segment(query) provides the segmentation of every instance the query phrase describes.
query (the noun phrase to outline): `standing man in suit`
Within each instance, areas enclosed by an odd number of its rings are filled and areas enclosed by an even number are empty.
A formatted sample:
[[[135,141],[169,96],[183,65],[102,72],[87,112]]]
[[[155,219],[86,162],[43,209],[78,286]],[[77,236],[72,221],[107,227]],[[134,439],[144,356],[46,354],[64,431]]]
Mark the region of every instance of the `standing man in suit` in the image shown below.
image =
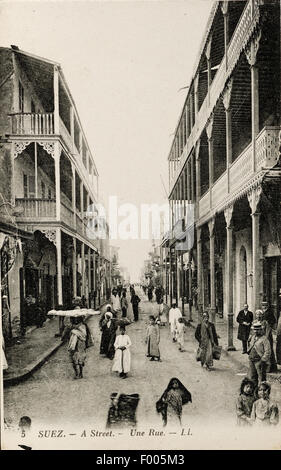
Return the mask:
[[[242,341],[243,350],[242,354],[246,354],[247,352],[247,343],[250,333],[251,327],[253,320],[253,314],[252,312],[248,310],[248,304],[244,304],[244,309],[239,312],[237,318],[237,322],[239,323],[238,334],[238,339]]]

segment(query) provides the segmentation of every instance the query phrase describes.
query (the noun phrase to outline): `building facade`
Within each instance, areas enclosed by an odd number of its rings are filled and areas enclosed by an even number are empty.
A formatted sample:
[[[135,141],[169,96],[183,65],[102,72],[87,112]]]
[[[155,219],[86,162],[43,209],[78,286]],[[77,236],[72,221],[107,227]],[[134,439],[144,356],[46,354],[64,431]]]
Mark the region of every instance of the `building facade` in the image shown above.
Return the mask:
[[[169,192],[171,229],[170,236],[163,239],[164,264],[170,297],[183,298],[192,302],[198,311],[209,310],[214,322],[217,314],[228,316],[230,328],[233,318],[247,301],[252,311],[260,307],[263,300],[268,300],[277,319],[281,307],[278,303],[278,295],[281,288],[281,238],[280,215],[281,177],[280,154],[280,6],[278,1],[249,0],[230,2],[225,1],[214,3],[203,38],[186,98],[176,129],[168,159],[170,187]]]
[[[25,300],[31,297],[37,299],[46,311],[61,305],[68,309],[71,305],[73,297],[78,296],[84,297],[86,305],[95,305],[107,298],[107,291],[110,287],[110,263],[108,239],[96,239],[95,234],[98,215],[96,208],[98,201],[98,174],[93,155],[88,145],[74,101],[60,65],[54,62],[19,50],[15,45],[10,48],[0,48],[1,75],[0,80],[0,169],[1,191],[4,207],[0,211],[2,220],[7,219],[7,210],[14,212],[13,225],[17,231],[29,235],[22,244],[22,248],[9,275],[14,282],[9,294],[9,306],[12,318],[20,313],[22,325],[28,325],[35,321],[26,312]]]

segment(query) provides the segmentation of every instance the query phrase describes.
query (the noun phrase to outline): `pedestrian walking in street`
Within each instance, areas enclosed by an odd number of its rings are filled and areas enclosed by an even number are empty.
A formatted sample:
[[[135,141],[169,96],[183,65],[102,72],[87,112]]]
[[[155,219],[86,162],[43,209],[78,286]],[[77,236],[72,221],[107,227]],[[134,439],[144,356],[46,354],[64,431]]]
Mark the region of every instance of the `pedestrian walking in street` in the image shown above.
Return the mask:
[[[122,316],[123,318],[127,316],[128,302],[126,298],[126,292],[123,291],[121,298],[121,302]]]
[[[276,372],[277,370],[277,365],[275,357],[273,341],[272,328],[269,323],[265,318],[265,316],[263,310],[256,310],[255,314],[256,318],[256,320],[260,322],[262,324],[263,332],[265,336],[269,341],[271,350],[271,354],[269,363],[267,367],[267,372]]]
[[[130,339],[125,330],[125,326],[120,326],[120,334],[116,338],[114,345],[115,351],[114,363],[113,364],[112,371],[119,372],[119,376],[124,379],[126,378],[129,371],[130,371],[131,359],[131,354],[129,349],[132,344]]]
[[[116,337],[116,332],[117,328],[116,321],[113,317],[113,313],[110,311],[111,307],[109,305],[103,319],[101,319],[100,324],[100,328],[102,332],[100,348],[100,354],[106,355],[109,359],[113,359],[115,351],[114,346],[115,341]]]
[[[185,329],[184,320],[181,316],[178,320],[177,327],[176,335],[178,346],[179,344],[179,351],[184,352],[184,337]]]
[[[265,381],[262,381],[258,388],[258,400],[255,401],[252,408],[251,417],[253,424],[262,425],[274,425],[278,424],[279,420],[279,410],[277,404],[272,402],[270,399],[271,385]]]
[[[236,406],[237,424],[240,426],[249,426],[252,424],[251,415],[253,404],[256,399],[254,393],[255,389],[255,385],[253,381],[245,377],[242,381],[240,388],[240,394],[236,402]]]
[[[218,340],[215,325],[209,321],[209,316],[208,312],[204,312],[202,318],[202,322],[197,327],[195,333],[195,337],[199,344],[200,355],[199,359],[202,367],[205,365],[207,370],[210,371],[213,364],[213,352],[215,345],[218,346]]]
[[[166,326],[167,322],[167,316],[165,308],[163,301],[163,297],[159,305],[159,309],[160,325],[162,326]]]
[[[169,319],[170,329],[173,343],[174,342],[176,342],[176,335],[177,329],[178,319],[182,317],[182,315],[180,309],[177,307],[175,298],[172,301],[172,306],[169,312]]]
[[[133,311],[134,319],[135,322],[138,321],[139,315],[139,307],[140,299],[136,293],[134,291],[131,298],[132,307]]]
[[[83,368],[85,364],[86,356],[86,352],[87,330],[86,326],[83,322],[83,317],[77,317],[73,319],[73,327],[70,333],[70,338],[68,346],[68,351],[69,351],[75,373],[74,379],[83,378]]]
[[[149,360],[154,361],[156,358],[159,362],[160,360],[160,352],[159,348],[160,338],[160,330],[158,324],[156,324],[155,317],[151,315],[150,317],[149,315],[149,325],[147,329],[146,335],[147,353],[147,357],[148,357],[152,358]]]
[[[154,290],[153,286],[149,286],[147,290],[148,294],[148,301],[152,301],[153,297],[153,290]]]
[[[112,296],[112,307],[115,313],[118,314],[119,311],[120,313],[121,308],[120,299],[119,294],[118,294],[115,292]]]
[[[156,409],[158,413],[161,413],[163,421],[163,426],[173,427],[177,427],[181,426],[182,410],[182,406],[192,401],[192,397],[190,392],[186,388],[177,378],[172,378],[169,383],[166,389],[159,400],[156,403]]]
[[[155,290],[156,301],[158,305],[159,303],[160,305],[161,300],[163,296],[163,290],[162,286],[157,286]]]
[[[255,384],[255,386],[266,380],[266,370],[267,366],[270,362],[271,350],[269,340],[265,337],[262,325],[260,322],[257,321],[253,323],[253,329],[254,333],[250,338],[248,351],[249,357],[249,369],[248,376]]]
[[[248,304],[244,304],[244,309],[239,312],[236,319],[239,324],[238,331],[238,339],[242,341],[243,350],[242,354],[246,354],[247,352],[247,344],[249,337],[253,320],[253,314],[252,312],[248,310]]]

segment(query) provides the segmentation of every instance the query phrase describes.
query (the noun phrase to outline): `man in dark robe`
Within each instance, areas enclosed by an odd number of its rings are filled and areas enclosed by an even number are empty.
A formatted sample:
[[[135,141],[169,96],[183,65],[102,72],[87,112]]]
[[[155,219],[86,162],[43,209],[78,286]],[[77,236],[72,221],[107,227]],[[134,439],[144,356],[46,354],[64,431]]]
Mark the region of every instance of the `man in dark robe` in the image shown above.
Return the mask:
[[[134,321],[138,321],[138,316],[139,312],[138,311],[138,307],[140,300],[140,298],[134,293],[132,295],[131,300],[133,311],[134,317]]]
[[[243,350],[242,354],[246,354],[247,352],[247,344],[249,337],[253,320],[253,314],[252,312],[248,310],[248,305],[244,303],[244,309],[239,312],[236,320],[239,324],[238,331],[238,339],[242,341]]]

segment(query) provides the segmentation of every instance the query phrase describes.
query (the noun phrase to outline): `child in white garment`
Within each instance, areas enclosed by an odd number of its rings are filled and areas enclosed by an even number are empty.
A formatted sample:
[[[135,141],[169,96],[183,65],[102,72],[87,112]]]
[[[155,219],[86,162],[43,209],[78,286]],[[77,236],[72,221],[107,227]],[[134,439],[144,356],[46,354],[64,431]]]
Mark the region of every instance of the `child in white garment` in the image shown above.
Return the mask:
[[[179,347],[179,351],[183,352],[184,350],[184,339],[185,327],[183,318],[179,318],[177,324],[177,333],[176,331],[177,340]]]

